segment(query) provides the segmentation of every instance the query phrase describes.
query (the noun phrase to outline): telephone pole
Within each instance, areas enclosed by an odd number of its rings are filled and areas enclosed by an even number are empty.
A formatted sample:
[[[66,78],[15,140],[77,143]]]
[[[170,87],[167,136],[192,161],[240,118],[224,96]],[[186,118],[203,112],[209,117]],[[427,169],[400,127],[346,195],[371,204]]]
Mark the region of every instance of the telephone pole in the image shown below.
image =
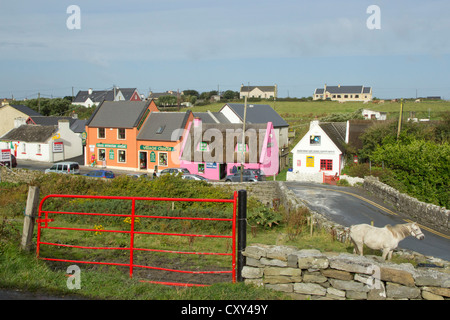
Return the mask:
[[[403,105],[403,99],[401,99],[400,108],[399,120],[398,124],[397,141],[398,141],[401,129],[402,121]]]

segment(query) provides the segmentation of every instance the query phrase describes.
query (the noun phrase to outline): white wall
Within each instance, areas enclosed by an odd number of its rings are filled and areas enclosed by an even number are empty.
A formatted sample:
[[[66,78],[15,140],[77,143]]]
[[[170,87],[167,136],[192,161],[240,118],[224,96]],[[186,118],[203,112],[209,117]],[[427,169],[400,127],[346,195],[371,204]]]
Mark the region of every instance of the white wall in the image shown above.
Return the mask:
[[[320,172],[324,172],[328,175],[340,174],[340,168],[342,165],[341,156],[341,152],[332,141],[318,125],[312,125],[308,132],[291,151],[293,154],[293,173],[311,174],[315,174]],[[321,170],[320,165],[322,159],[332,160],[332,170]],[[310,138],[313,134],[315,137],[320,136],[320,145],[310,144]],[[313,158],[313,161],[309,160]]]

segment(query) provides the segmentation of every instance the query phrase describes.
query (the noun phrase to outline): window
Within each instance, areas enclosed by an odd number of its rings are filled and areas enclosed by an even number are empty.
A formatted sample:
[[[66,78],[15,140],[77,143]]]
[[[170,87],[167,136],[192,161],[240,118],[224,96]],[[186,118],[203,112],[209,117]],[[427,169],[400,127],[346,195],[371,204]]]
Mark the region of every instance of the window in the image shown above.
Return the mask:
[[[118,150],[118,162],[121,163],[125,163],[126,161],[126,150]]]
[[[332,166],[333,161],[328,159],[321,159],[320,162],[320,169],[323,170],[331,171],[333,164]]]
[[[321,136],[315,135],[311,135],[310,138],[310,145],[313,145],[320,146],[321,142]]]
[[[160,152],[159,155],[159,166],[167,166],[168,164],[168,155],[169,154]]]
[[[124,128],[118,128],[118,139],[120,140],[124,140],[126,139],[125,130]]]
[[[105,128],[98,128],[98,138],[100,139],[104,139],[105,137]]]
[[[105,156],[106,152],[105,149],[98,149],[98,160],[101,161],[105,160]]]
[[[166,125],[163,125],[161,126],[157,129],[156,134],[162,134],[163,130],[164,132],[165,126]]]

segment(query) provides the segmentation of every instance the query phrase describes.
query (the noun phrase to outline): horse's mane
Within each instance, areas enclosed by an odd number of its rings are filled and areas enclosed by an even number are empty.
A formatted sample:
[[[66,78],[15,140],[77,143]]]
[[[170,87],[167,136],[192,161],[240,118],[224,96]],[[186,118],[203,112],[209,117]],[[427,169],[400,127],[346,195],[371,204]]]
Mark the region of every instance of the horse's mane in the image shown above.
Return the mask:
[[[391,231],[393,235],[400,238],[401,237],[405,238],[406,237],[410,235],[410,231],[407,227],[408,224],[398,224],[394,226],[392,226],[388,224],[386,227],[389,231]]]

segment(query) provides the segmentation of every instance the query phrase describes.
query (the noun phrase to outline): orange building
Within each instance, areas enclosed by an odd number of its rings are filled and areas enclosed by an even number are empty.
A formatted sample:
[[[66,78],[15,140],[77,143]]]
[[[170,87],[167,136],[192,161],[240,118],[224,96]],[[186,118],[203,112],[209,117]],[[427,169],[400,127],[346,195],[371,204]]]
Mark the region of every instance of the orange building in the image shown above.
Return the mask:
[[[169,167],[180,167],[180,161],[179,157],[183,135],[189,124],[194,118],[190,110],[185,112],[161,112],[151,113],[143,126],[139,132],[137,138],[137,146],[140,170],[159,171]]]
[[[123,169],[138,169],[138,162],[137,137],[145,122],[151,113],[159,111],[153,100],[149,101],[104,101],[98,106],[91,117],[86,124],[86,130],[87,136],[86,141],[85,164],[100,167]]]
[[[86,141],[85,164],[113,169],[120,169],[149,172],[159,171],[167,167],[180,167],[179,155],[183,136],[189,124],[193,119],[192,111],[182,112],[160,112],[153,100],[141,102],[123,101],[118,102],[106,101],[99,105],[87,123],[86,128],[87,137]]]

